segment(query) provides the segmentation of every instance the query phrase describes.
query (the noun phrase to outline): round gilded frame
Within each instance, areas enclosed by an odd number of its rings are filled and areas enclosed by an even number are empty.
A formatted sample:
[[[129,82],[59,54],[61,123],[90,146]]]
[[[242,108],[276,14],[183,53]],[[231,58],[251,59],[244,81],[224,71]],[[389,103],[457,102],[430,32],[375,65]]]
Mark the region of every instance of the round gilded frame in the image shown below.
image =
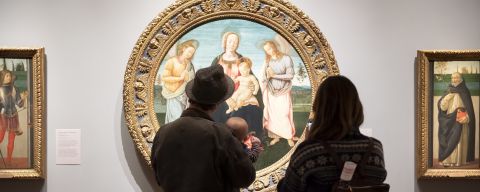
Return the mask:
[[[153,19],[141,35],[136,44],[129,59],[125,75],[124,83],[123,100],[126,123],[136,146],[148,165],[150,165],[151,143],[160,126],[154,111],[154,83],[162,60],[176,41],[191,30],[201,25],[214,21],[224,19],[240,19],[252,21],[271,28],[287,40],[297,52],[304,64],[308,74],[312,90],[312,98],[318,86],[325,77],[340,74],[336,63],[333,52],[324,36],[311,19],[289,2],[284,0],[178,0]],[[297,143],[289,152],[276,162],[265,168],[257,171],[257,177],[253,184],[249,187],[249,191],[267,191],[274,190],[277,183],[283,177],[290,156],[296,148]],[[303,134],[299,140],[303,140]]]

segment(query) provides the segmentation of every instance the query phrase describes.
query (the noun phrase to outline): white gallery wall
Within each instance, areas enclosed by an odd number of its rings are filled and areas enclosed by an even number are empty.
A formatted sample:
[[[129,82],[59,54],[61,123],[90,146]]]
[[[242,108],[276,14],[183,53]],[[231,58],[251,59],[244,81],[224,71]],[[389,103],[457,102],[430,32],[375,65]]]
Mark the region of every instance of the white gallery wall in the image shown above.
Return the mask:
[[[46,55],[47,125],[47,148],[46,179],[37,181],[23,180],[0,180],[0,191],[88,192],[101,191],[154,191],[158,190],[151,171],[137,153],[123,120],[122,107],[122,92],[123,78],[128,58],[139,36],[150,21],[174,0],[0,0],[0,46],[15,47],[44,46]],[[363,127],[373,129],[373,136],[383,141],[388,176],[386,182],[391,184],[392,192],[465,191],[477,191],[480,186],[480,181],[447,181],[437,182],[429,181],[417,182],[415,178],[415,134],[414,103],[415,99],[414,60],[417,49],[480,49],[480,0],[404,0],[400,1],[380,0],[291,0],[314,21],[326,37],[334,51],[341,74],[348,76],[358,87],[365,109],[365,121]],[[55,165],[55,129],[82,129],[82,157],[80,165]]]

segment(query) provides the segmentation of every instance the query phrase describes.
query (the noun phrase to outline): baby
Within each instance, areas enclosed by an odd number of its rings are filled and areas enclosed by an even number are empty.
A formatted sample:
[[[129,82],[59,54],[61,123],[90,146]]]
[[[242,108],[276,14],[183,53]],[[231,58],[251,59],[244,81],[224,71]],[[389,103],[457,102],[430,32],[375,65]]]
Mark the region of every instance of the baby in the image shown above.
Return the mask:
[[[232,132],[233,135],[242,143],[246,146],[245,150],[249,158],[252,162],[256,161],[261,151],[263,151],[263,148],[260,143],[261,143],[259,139],[254,136],[253,133],[248,133],[248,126],[247,122],[243,119],[239,117],[232,117],[227,120],[226,124]]]
[[[253,104],[259,104],[254,95],[256,95],[259,89],[259,85],[257,80],[254,75],[249,72],[251,72],[252,62],[249,58],[243,57],[240,60],[239,69],[241,76],[236,77],[234,80],[235,83],[239,82],[239,86],[230,98],[226,100],[226,102],[229,108],[226,112],[227,114],[237,110],[241,107],[251,103],[253,100]],[[254,90],[251,90],[251,85],[254,85]]]

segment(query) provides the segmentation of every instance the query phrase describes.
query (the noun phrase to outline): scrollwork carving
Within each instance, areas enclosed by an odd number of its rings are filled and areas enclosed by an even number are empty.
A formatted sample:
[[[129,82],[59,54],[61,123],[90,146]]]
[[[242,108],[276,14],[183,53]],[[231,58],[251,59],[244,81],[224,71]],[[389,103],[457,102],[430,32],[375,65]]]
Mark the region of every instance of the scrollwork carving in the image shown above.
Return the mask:
[[[326,60],[320,55],[322,54],[316,54],[312,57],[312,61],[315,69],[324,69],[326,65]]]
[[[261,4],[259,0],[249,0],[247,5],[244,8],[245,11],[252,12],[257,12],[259,9]]]
[[[193,19],[198,17],[204,14],[197,8],[195,7],[191,7],[193,8],[188,8],[183,11],[177,18],[177,28],[183,25],[184,25]]]
[[[313,54],[315,50],[315,42],[313,40],[312,36],[311,36],[304,31],[301,31],[294,33],[294,35],[307,49],[308,54]]]
[[[242,10],[243,6],[242,0],[221,0],[219,4],[219,7],[220,11],[237,10]]]
[[[150,119],[146,116],[142,118],[140,125],[141,132],[142,134],[145,138],[148,143],[152,143],[155,136],[157,130],[151,125],[151,123]]]
[[[148,46],[149,50],[147,52],[148,55],[153,58],[156,57],[159,51],[159,49],[167,38],[168,36],[165,35],[161,33],[156,35],[155,36],[155,37],[151,39]]]
[[[146,85],[145,85],[146,83],[141,79],[137,79],[137,80],[134,85],[134,88],[136,92],[136,95],[138,99],[143,101],[144,103],[146,100],[147,94],[146,89]]]
[[[161,31],[168,36],[170,36],[175,32],[177,28],[176,27],[175,28],[176,24],[173,20],[169,20],[168,24],[167,22],[162,28]]]
[[[136,102],[135,107],[136,116],[141,117],[145,117],[143,116],[147,115],[147,107],[145,103],[137,103]]]
[[[215,11],[215,4],[214,0],[205,0],[207,1],[203,1],[200,5],[202,9],[205,13],[211,13]]]
[[[284,19],[283,15],[277,7],[274,7],[266,5],[261,9],[260,9],[259,13],[277,22],[282,24],[284,23]]]
[[[293,19],[289,17],[287,17],[285,21],[284,26],[288,31],[292,33],[296,31],[300,28],[300,23]]]
[[[139,63],[138,67],[138,71],[142,73],[147,73],[151,70],[152,66],[152,65],[151,61],[145,58],[142,58]]]

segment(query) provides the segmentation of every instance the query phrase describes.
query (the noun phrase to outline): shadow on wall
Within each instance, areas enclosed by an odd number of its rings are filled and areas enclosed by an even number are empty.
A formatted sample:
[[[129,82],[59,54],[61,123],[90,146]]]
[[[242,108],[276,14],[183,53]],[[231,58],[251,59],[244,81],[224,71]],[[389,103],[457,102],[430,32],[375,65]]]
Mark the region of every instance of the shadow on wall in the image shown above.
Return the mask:
[[[128,133],[128,128],[125,122],[124,114],[122,110],[121,121],[121,137],[124,155],[129,169],[136,183],[140,188],[142,192],[163,192],[156,182],[154,174],[152,168],[148,166],[143,158],[139,153],[136,148],[132,138],[129,132]]]
[[[477,180],[444,180],[438,179],[440,180],[419,180],[417,183],[417,188],[416,192],[450,192],[454,191],[461,192],[478,192],[480,188],[480,182]]]

